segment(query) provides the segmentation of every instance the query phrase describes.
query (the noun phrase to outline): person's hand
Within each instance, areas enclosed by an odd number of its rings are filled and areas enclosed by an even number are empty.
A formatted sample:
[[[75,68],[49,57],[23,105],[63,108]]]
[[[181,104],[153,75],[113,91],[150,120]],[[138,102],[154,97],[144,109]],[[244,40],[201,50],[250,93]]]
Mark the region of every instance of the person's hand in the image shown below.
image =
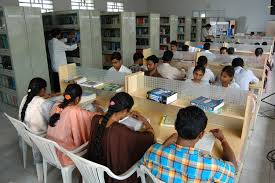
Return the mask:
[[[216,138],[222,142],[225,138],[222,131],[219,129],[213,129],[209,131],[216,137]]]
[[[130,116],[144,123],[144,122],[148,122],[147,119],[138,112],[136,111],[132,111],[131,113],[130,111]]]
[[[177,140],[178,136],[177,132],[176,134],[175,132],[174,134],[167,138],[163,144],[164,147],[166,147],[172,144],[175,144]]]

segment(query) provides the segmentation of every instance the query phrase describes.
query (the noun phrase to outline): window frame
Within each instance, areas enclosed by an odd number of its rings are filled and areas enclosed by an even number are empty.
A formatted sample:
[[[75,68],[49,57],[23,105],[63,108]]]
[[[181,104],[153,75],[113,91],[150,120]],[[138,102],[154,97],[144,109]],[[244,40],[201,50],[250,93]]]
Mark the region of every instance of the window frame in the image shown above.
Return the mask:
[[[53,4],[53,0],[18,0],[19,6],[24,7],[34,7],[41,8],[41,11],[42,13],[51,12],[54,10]]]
[[[94,0],[77,0],[80,1],[82,2],[72,2],[74,1],[78,1],[76,0],[71,0],[71,9],[74,10],[95,10],[95,4]],[[85,2],[88,1],[90,2]]]
[[[107,12],[124,12],[124,2],[109,1],[107,1]]]

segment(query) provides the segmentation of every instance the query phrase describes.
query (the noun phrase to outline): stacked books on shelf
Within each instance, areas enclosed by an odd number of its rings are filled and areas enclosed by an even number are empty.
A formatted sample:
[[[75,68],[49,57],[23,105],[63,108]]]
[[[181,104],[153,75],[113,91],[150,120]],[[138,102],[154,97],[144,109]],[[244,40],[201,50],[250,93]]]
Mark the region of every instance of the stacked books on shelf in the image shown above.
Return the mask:
[[[156,88],[156,89],[151,90],[147,92],[147,99],[164,104],[169,104],[177,100],[177,98],[178,94],[175,92],[168,90],[160,88]]]
[[[121,49],[120,42],[103,42],[102,45],[103,51],[120,51]]]
[[[160,20],[160,24],[169,24],[169,17],[161,17]]]
[[[11,105],[16,106],[18,105],[17,100],[17,99],[16,95],[9,94],[4,92],[0,91],[0,101],[2,101],[4,103]]]
[[[120,24],[120,19],[119,15],[115,16],[112,15],[108,16],[110,15],[105,15],[101,17],[101,23],[104,24]]]
[[[141,25],[141,26],[149,23],[149,18],[147,17],[137,17],[136,20],[136,25]]]
[[[57,25],[65,25],[74,24],[78,24],[78,21],[77,14],[75,13],[71,14],[67,14],[61,15],[56,16]]]
[[[139,46],[149,46],[149,40],[148,39],[144,39],[141,38],[137,39],[136,45]]]
[[[205,111],[210,112],[216,113],[220,112],[222,108],[224,105],[224,100],[222,99],[217,100],[208,98],[201,96],[195,99],[190,102],[192,106],[193,105],[196,106],[200,108]]]
[[[102,36],[105,37],[120,37],[120,30],[118,29],[104,29],[102,33]]]
[[[9,49],[9,47],[7,35],[2,35],[1,33],[0,38],[0,48],[7,49]]]
[[[106,91],[119,92],[120,92],[124,90],[124,87],[118,84],[112,83],[104,83],[104,84],[97,87],[95,88],[98,89]]]
[[[16,90],[16,86],[15,79],[12,77],[4,75],[0,75],[0,86],[1,86],[11,89]]]

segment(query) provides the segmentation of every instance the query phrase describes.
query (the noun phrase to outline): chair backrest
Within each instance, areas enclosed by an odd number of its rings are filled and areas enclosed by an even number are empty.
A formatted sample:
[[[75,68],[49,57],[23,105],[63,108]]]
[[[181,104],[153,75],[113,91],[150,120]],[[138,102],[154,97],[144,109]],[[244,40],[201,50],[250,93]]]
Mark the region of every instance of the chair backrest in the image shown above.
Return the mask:
[[[151,172],[148,168],[143,165],[141,165],[138,172],[139,172],[139,175],[141,178],[142,183],[146,183],[145,176],[146,175],[151,179],[153,183],[164,183],[164,182],[156,178]]]
[[[29,146],[33,146],[33,143],[29,136],[28,131],[27,132],[28,127],[22,122],[12,117],[5,113],[4,114],[9,120],[15,128],[17,131],[17,132],[22,138]]]
[[[58,149],[59,145],[55,142],[39,136],[34,134],[30,132],[28,132],[28,133],[31,138],[31,139],[36,146],[37,146],[43,157],[49,163],[57,167],[57,168],[61,168],[62,166],[57,156],[56,151]]]
[[[61,148],[60,151],[62,151],[64,153],[73,161],[80,172],[82,176],[85,183],[105,183],[104,176],[104,172],[105,172],[111,177],[118,180],[124,180],[131,176],[132,174],[136,172],[137,168],[137,165],[134,165],[133,167],[123,174],[119,176],[116,175],[108,168],[99,164],[92,162],[79,156],[68,151],[63,148]]]

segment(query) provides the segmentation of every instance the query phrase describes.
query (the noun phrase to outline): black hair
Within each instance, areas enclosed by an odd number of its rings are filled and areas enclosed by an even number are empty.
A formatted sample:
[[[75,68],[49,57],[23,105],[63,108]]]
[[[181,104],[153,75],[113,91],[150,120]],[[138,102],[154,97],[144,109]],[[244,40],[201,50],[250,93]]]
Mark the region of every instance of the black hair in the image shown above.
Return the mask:
[[[205,67],[205,66],[208,62],[208,60],[206,56],[201,56],[198,58],[197,65],[204,67]]]
[[[162,59],[164,62],[170,62],[172,60],[173,56],[173,52],[169,50],[168,50],[164,52]]]
[[[184,139],[189,140],[193,140],[197,138],[200,134],[200,133],[204,131],[207,125],[208,118],[207,117],[203,110],[195,106],[188,106],[190,107],[183,108],[179,110],[175,123],[175,128],[179,136]]]
[[[57,36],[61,34],[61,30],[57,28],[56,28],[52,30],[51,33],[52,37],[57,38]]]
[[[197,71],[202,71],[203,74],[205,74],[205,70],[206,70],[204,66],[198,65],[194,68],[193,73],[193,74]]]
[[[210,50],[211,44],[207,42],[208,43],[204,43],[203,48],[205,50]]]
[[[150,56],[145,60],[150,61],[151,61],[155,64],[159,63],[159,58],[157,56],[153,55]]]
[[[178,45],[177,41],[172,41],[171,40],[170,45],[173,45],[178,46]]]
[[[210,27],[211,28],[212,27],[211,24],[206,24],[205,27]]]
[[[119,52],[113,52],[111,56],[111,60],[114,60],[115,59],[120,61],[122,58],[121,53]]]
[[[87,153],[89,154],[89,160],[98,163],[102,162],[103,158],[103,154],[102,140],[106,126],[109,120],[112,116],[113,114],[124,110],[127,109],[128,113],[130,111],[134,104],[134,100],[133,100],[132,96],[127,93],[123,92],[120,92],[115,95],[111,98],[109,107],[107,112],[103,117],[101,124],[95,129],[95,132],[92,138],[91,138],[89,146],[90,146],[89,151],[91,148],[91,152]]]
[[[231,25],[232,30],[234,27],[235,29],[235,25]]]
[[[31,102],[33,98],[39,94],[42,89],[46,89],[47,85],[47,83],[44,79],[40,78],[36,77],[38,78],[33,78],[30,82],[28,87],[28,91],[26,101],[24,104],[24,105],[21,111],[21,121],[24,122],[25,118],[25,113],[29,103]]]
[[[261,43],[258,42],[254,43],[254,45],[261,45],[259,44]]]
[[[134,62],[140,60],[138,59],[143,59],[144,57],[144,55],[140,52],[136,52],[133,56],[133,58]]]
[[[227,53],[227,48],[225,47],[221,47],[220,50],[220,54],[221,52],[221,51],[226,50]]]
[[[235,42],[235,44],[240,44],[240,42]]]
[[[234,58],[232,62],[232,65],[234,68],[239,66],[242,67],[244,66],[244,62],[242,58],[238,57],[239,58]]]
[[[251,32],[250,34],[251,36],[256,34],[254,33],[256,32]]]
[[[233,55],[235,52],[235,48],[231,47],[230,46],[227,50],[227,52],[229,55]]]
[[[267,42],[262,42],[262,45],[268,45]]]
[[[81,99],[82,93],[82,88],[77,84],[69,84],[66,88],[64,94],[64,98],[63,102],[57,106],[62,109],[66,108],[70,103],[74,102],[77,97],[80,97]],[[56,122],[60,119],[60,113],[56,113],[52,115],[49,120],[49,124],[51,127],[55,127]],[[67,97],[65,96],[69,96],[69,100]]]
[[[234,77],[235,71],[233,66],[226,66],[222,69],[222,73],[224,72],[228,73],[226,74],[232,78]]]
[[[187,51],[188,53],[189,49],[189,45],[183,45],[182,50],[183,51]]]
[[[263,49],[261,48],[257,48],[256,47],[255,52],[256,57],[257,57],[263,54]]]

